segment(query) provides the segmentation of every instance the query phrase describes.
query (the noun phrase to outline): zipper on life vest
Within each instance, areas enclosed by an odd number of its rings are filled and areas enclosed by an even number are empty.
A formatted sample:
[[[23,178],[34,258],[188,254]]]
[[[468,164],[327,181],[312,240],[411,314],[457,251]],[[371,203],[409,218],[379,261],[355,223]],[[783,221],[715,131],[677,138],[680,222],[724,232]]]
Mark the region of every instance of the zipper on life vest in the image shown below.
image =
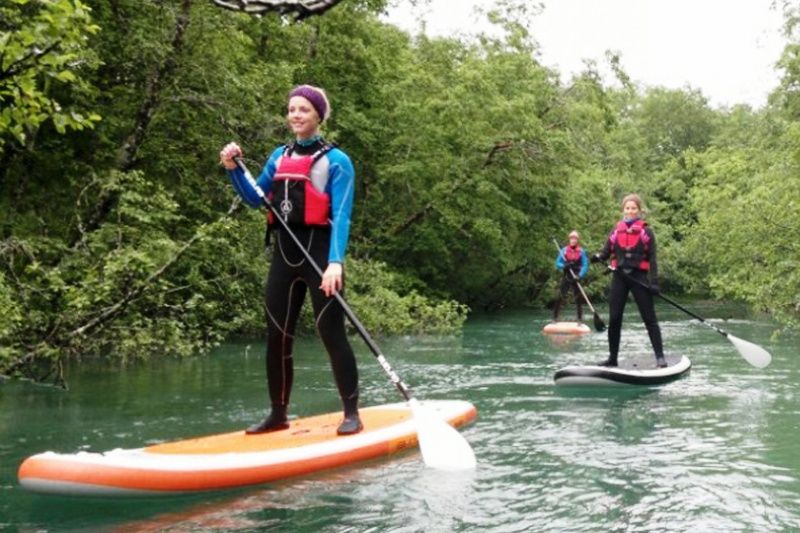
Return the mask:
[[[289,205],[288,194],[290,182],[287,179],[285,186],[284,187],[284,206],[288,206]],[[284,221],[288,222],[288,216],[290,212],[290,210],[283,210],[282,208],[282,214],[284,217]]]

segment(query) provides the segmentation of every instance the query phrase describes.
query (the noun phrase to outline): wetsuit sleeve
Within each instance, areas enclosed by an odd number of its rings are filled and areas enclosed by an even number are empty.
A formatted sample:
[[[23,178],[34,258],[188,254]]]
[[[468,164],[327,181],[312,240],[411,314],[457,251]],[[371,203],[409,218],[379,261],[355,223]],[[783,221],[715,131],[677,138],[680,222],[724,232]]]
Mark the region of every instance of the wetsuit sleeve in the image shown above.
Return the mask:
[[[331,199],[331,207],[332,231],[328,258],[329,262],[343,263],[348,242],[354,193],[355,172],[352,163],[347,155],[340,150],[334,149],[327,153],[330,164],[327,191]]]
[[[645,230],[650,239],[649,248],[649,255],[648,259],[649,263],[649,277],[652,284],[658,285],[658,275],[657,252],[656,242],[654,233],[648,225]]]
[[[581,279],[585,278],[588,272],[589,266],[589,262],[588,255],[583,248],[581,251],[581,268],[578,277]]]
[[[560,251],[556,259],[555,264],[557,270],[563,270],[565,266],[565,262],[564,260],[566,247],[565,247],[560,250]]]
[[[254,208],[262,207],[262,201],[256,190],[250,183],[245,176],[241,168],[237,166],[236,168],[227,171],[230,179],[235,190],[246,204]],[[279,147],[273,152],[265,165],[256,181],[257,184],[265,194],[268,194],[271,188],[271,184],[276,168],[276,161],[283,152],[283,147]]]

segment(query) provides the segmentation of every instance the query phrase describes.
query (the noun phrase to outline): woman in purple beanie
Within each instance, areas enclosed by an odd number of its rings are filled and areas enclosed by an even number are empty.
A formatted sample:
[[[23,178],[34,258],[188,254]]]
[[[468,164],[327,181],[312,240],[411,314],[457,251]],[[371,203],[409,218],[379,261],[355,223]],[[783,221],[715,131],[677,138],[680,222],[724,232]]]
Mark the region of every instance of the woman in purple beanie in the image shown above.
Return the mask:
[[[344,278],[343,267],[348,240],[354,191],[354,169],[349,157],[340,149],[324,140],[320,131],[321,124],[330,114],[330,104],[324,90],[310,85],[299,85],[288,94],[287,123],[295,138],[292,142],[278,147],[272,152],[256,182],[270,198],[294,233],[323,271],[322,281],[297,246],[270,214],[268,222],[275,239],[266,290],[268,333],[266,368],[271,408],[265,419],[247,429],[247,433],[255,434],[286,429],[289,425],[287,413],[293,379],[293,362],[292,353],[295,327],[307,290],[310,295],[318,331],[329,355],[336,383],[344,408],[344,417],[336,432],[341,435],[357,433],[363,428],[358,412],[358,373],[354,354],[345,333],[344,312],[333,296],[335,292],[342,291]],[[254,208],[262,207],[262,200],[233,159],[243,153],[236,143],[228,143],[220,153],[221,163],[227,170],[234,187],[245,203]]]

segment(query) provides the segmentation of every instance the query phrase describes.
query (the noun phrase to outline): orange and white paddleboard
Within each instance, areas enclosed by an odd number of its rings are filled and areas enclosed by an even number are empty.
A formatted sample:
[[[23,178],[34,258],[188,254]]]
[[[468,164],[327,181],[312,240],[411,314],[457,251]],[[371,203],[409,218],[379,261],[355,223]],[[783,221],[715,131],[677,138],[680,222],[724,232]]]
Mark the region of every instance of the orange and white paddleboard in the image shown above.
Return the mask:
[[[263,483],[337,467],[417,447],[417,427],[409,406],[405,402],[364,408],[360,412],[364,428],[359,434],[338,437],[336,429],[341,420],[341,412],[291,420],[289,429],[257,435],[248,435],[241,431],[159,444],[137,449],[118,449],[101,453],[80,452],[72,454],[45,452],[27,458],[19,467],[18,478],[23,488],[36,492],[58,494],[114,496],[171,494],[229,488]],[[478,413],[470,402],[442,400],[420,402],[429,412],[456,427],[472,422]]]
[[[586,324],[579,322],[553,322],[544,326],[543,333],[552,334],[586,334],[591,332],[591,330]]]

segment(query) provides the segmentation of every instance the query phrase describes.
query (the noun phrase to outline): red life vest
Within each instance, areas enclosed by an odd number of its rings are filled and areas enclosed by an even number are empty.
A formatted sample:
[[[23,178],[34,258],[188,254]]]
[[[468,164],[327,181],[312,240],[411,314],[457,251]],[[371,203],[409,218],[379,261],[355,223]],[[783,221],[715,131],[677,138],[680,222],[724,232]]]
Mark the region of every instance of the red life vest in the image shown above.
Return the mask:
[[[284,220],[290,224],[312,226],[328,225],[331,207],[330,197],[327,193],[318,191],[311,180],[311,169],[316,162],[335,146],[326,143],[320,150],[309,156],[292,157],[293,145],[287,146],[280,160],[272,181],[268,199],[281,214]],[[268,221],[270,225],[275,223],[273,212],[268,211]]]
[[[650,238],[646,231],[647,223],[639,219],[629,226],[624,220],[619,222],[610,236],[612,256],[611,263],[612,268],[620,267],[649,271],[649,246]]]
[[[579,245],[574,248],[568,245],[564,248],[565,274],[567,274],[566,269],[570,269],[576,273],[580,272],[582,265],[581,259],[582,255],[582,249]]]
[[[566,246],[564,256],[566,262],[571,263],[581,263],[582,248],[578,245],[574,247]]]

